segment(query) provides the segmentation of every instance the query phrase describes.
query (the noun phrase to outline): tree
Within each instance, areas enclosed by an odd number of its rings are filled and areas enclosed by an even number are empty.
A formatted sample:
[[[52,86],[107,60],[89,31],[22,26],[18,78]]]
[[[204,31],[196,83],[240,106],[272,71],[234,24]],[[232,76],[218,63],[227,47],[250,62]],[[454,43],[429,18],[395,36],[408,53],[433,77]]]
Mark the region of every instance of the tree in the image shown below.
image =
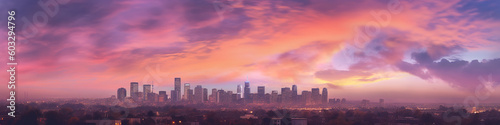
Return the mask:
[[[64,125],[64,121],[61,119],[61,115],[56,111],[49,111],[44,114],[46,119],[46,125]]]
[[[38,120],[37,120],[40,115],[41,117],[41,114],[39,110],[37,109],[29,109],[29,110],[22,114],[20,120],[15,124],[24,125],[38,125]]]

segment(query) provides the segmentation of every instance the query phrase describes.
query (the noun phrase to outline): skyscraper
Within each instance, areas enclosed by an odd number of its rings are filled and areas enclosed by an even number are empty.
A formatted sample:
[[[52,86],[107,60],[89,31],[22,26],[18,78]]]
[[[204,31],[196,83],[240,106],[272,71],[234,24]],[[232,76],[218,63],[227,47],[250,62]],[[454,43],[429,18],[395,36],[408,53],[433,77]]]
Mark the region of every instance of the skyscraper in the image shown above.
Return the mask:
[[[312,96],[310,91],[302,91],[302,94],[301,95],[303,104],[307,105],[311,104],[312,100]]]
[[[126,95],[126,89],[124,88],[119,88],[117,91],[117,96],[118,100],[123,101],[125,99]]]
[[[261,103],[266,102],[265,99],[265,86],[258,86],[257,91],[258,89],[257,97],[259,98],[255,99],[253,100]]]
[[[265,94],[265,86],[258,86],[258,95],[259,97],[263,97]]]
[[[167,96],[166,91],[159,91],[159,95],[158,102],[165,102],[168,98],[168,94]]]
[[[186,98],[187,96],[186,100],[192,102],[194,97],[193,90],[194,89],[188,89],[187,91],[187,95]]]
[[[327,104],[328,102],[328,93],[327,88],[323,88],[322,93],[322,97],[321,95],[322,101],[323,104]]]
[[[133,97],[131,98],[136,99],[137,98],[138,88],[139,90],[138,86],[138,82],[131,82],[130,85],[130,97]]]
[[[270,96],[270,101],[268,102],[273,103],[277,103],[278,101],[278,91],[277,90],[273,90]]]
[[[224,99],[226,99],[224,95],[225,95],[226,92],[222,89],[220,91],[219,89],[216,93],[216,97],[215,95],[216,101],[216,103],[221,103],[227,100]]]
[[[175,90],[171,90],[171,101],[174,102],[178,101],[178,99],[179,99],[177,95],[178,93],[179,92]]]
[[[190,88],[190,84],[189,83],[185,83],[184,86],[184,94],[182,99],[188,100],[189,98],[188,91]]]
[[[312,100],[311,100],[313,104],[317,104],[321,102],[321,97],[320,97],[321,95],[319,93],[319,88],[312,88],[311,91],[311,96]]]
[[[218,89],[214,88],[210,91],[212,91],[210,97],[210,102],[216,102],[217,90]]]
[[[246,101],[250,101],[250,88],[249,84],[250,84],[248,80],[246,81],[245,81],[244,96],[244,97]]]
[[[194,90],[194,102],[198,103],[202,103],[203,101],[203,89],[201,85],[197,85]]]
[[[291,102],[290,97],[291,99],[291,91],[289,87],[284,87],[286,88],[282,88],[281,91],[282,103],[289,103]]]
[[[208,97],[206,96],[208,96],[208,92],[207,88],[203,88],[203,96],[202,94],[203,98],[203,102],[204,102],[208,101]]]
[[[292,99],[293,101],[297,101],[297,97],[298,93],[297,86],[296,85],[292,85]]]
[[[238,98],[243,98],[242,90],[242,86],[241,85],[237,85],[237,92],[238,96],[241,96]]]
[[[148,94],[151,93],[151,85],[149,84],[144,84],[143,87],[143,93],[144,97],[143,100],[148,100]]]
[[[174,87],[175,85],[174,90],[177,92],[176,95],[175,101],[177,101],[181,99],[181,78],[174,78]]]

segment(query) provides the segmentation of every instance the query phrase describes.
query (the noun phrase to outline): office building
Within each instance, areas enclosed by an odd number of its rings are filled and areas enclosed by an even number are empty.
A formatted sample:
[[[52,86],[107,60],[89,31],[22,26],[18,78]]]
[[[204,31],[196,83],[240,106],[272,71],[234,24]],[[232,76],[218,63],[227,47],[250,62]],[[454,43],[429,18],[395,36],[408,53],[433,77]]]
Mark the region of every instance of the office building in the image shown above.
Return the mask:
[[[249,101],[250,99],[250,85],[248,84],[250,84],[248,80],[246,81],[245,81],[244,85],[245,83],[244,90],[244,97],[246,101]]]
[[[176,99],[175,101],[179,101],[181,98],[181,78],[174,78],[174,87],[175,85],[174,89],[177,93],[176,92],[176,96],[175,100]]]
[[[301,98],[303,104],[308,105],[312,104],[312,96],[310,91],[302,91],[301,96],[302,96],[302,100]]]
[[[151,102],[157,102],[158,100],[158,94],[154,93],[147,93],[147,96],[146,101]]]
[[[292,85],[292,99],[293,101],[297,101],[298,100],[297,97],[298,93],[297,86],[296,85]]]
[[[188,88],[187,93],[186,99],[187,98],[186,100],[192,102],[194,97],[193,90],[194,89],[189,89]]]
[[[258,94],[259,98],[263,98],[265,94],[265,86],[258,86],[258,90],[257,88],[258,92]]]
[[[202,103],[203,101],[203,89],[201,85],[197,85],[194,90],[194,97],[193,101],[197,103]]]
[[[167,96],[166,91],[159,91],[158,95],[159,94],[158,102],[166,102],[164,101],[168,100],[168,94]]]
[[[237,94],[239,94],[240,98],[243,98],[242,90],[242,86],[241,85],[237,85]]]
[[[322,104],[327,104],[328,102],[328,93],[327,88],[323,88],[322,93],[322,97],[321,95],[322,100],[321,98]]]
[[[225,100],[224,95],[225,95],[225,91],[221,89],[222,90],[219,90],[217,91],[215,96],[216,102],[217,103],[221,103],[225,101],[224,98]]]
[[[137,99],[137,95],[139,87],[138,82],[131,82],[130,85],[130,97],[134,98],[132,99]]]
[[[124,88],[119,88],[117,91],[117,96],[118,100],[123,101],[125,99],[126,95],[126,89]]]
[[[281,102],[284,103],[289,103],[293,100],[290,99],[292,94],[290,88],[288,87],[284,87],[286,88],[281,88]]]
[[[365,99],[364,98],[361,102],[361,105],[364,106],[368,106],[370,103],[370,101]]]
[[[321,97],[320,93],[319,88],[312,88],[311,91],[311,96],[312,100],[311,100],[313,104],[317,104],[321,103]]]
[[[182,99],[187,100],[188,100],[189,97],[188,92],[189,88],[190,90],[190,84],[189,83],[185,83],[184,86],[184,94],[182,98]]]
[[[218,89],[214,88],[211,90],[211,94],[209,98],[209,101],[214,103],[215,101],[216,103],[217,90]]]
[[[150,100],[148,98],[148,94],[153,92],[151,91],[152,89],[150,84],[144,84],[143,87],[143,96],[144,94],[143,100]]]
[[[203,102],[207,102],[208,100],[208,92],[207,88],[203,88],[203,93],[202,97],[203,95],[202,99],[203,97]]]
[[[177,96],[178,92],[179,91],[173,90],[171,90],[171,101],[174,102],[179,101],[178,94]]]
[[[278,101],[278,91],[277,90],[273,90],[270,96],[270,98],[269,102],[272,103],[277,103]]]
[[[331,99],[329,99],[329,104],[336,104],[337,103],[335,98]]]

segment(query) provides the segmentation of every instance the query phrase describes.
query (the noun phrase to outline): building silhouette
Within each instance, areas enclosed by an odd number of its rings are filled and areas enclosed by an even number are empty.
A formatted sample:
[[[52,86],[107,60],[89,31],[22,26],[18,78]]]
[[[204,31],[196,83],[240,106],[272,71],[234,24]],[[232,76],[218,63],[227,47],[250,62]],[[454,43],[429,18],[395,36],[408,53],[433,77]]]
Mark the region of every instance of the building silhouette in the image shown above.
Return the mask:
[[[194,96],[193,91],[194,93],[193,89],[189,89],[187,90],[187,94],[186,98],[188,99],[185,99],[189,102],[192,102],[194,98]]]
[[[241,85],[237,85],[237,93],[240,97],[238,98],[243,98],[242,90],[242,86]]]
[[[143,100],[150,100],[148,98],[148,94],[153,92],[150,90],[152,90],[152,86],[149,84],[144,84],[143,87],[143,97],[144,95]]]
[[[201,85],[197,85],[194,90],[194,102],[198,103],[202,103],[203,101],[203,89]]]
[[[171,95],[174,100],[175,99],[174,101],[179,101],[181,98],[181,78],[174,78],[174,91],[176,92],[175,96],[176,94],[175,98],[173,98],[172,94],[173,95],[172,93]]]
[[[327,88],[323,88],[321,97],[322,99],[321,98],[322,104],[327,104],[328,102],[328,93]]]
[[[137,99],[137,95],[139,91],[138,92],[139,87],[138,82],[131,82],[130,85],[130,97],[134,98],[132,99]]]
[[[302,91],[301,95],[302,97],[302,99],[301,99],[304,105],[308,105],[312,104],[312,96],[310,91]]]
[[[126,89],[124,88],[119,88],[117,91],[117,99],[121,101],[123,101],[125,99],[126,95]]]
[[[217,89],[215,88],[214,87],[211,91],[211,93],[209,101],[212,102],[216,102],[217,98],[216,100],[217,93]]]
[[[159,93],[158,102],[166,102],[164,101],[168,100],[168,94],[167,96],[166,91],[159,91],[158,95]]]
[[[297,101],[298,100],[297,97],[298,93],[297,86],[296,85],[292,85],[292,99],[293,101]]]
[[[273,90],[271,93],[269,102],[272,103],[278,103],[278,91],[277,90]]]
[[[284,103],[290,103],[292,101],[291,98],[292,92],[291,94],[291,89],[288,87],[283,87],[285,88],[281,88],[281,102]]]
[[[250,95],[250,83],[247,79],[244,84],[245,84],[244,91],[244,98],[246,102],[251,102]]]
[[[312,88],[311,90],[311,94],[312,100],[311,100],[313,104],[319,104],[321,101],[321,97],[320,93],[319,88]]]
[[[178,101],[178,98],[179,100],[177,93],[178,95],[178,91],[174,90],[171,90],[171,101],[174,102]]]
[[[297,85],[293,85],[291,87],[285,87],[281,88],[281,93],[277,90],[271,90],[271,93],[266,93],[265,86],[257,86],[257,93],[250,93],[250,82],[246,80],[243,85],[236,85],[236,91],[225,91],[222,89],[213,88],[210,95],[208,89],[203,87],[202,85],[197,85],[191,90],[191,83],[185,83],[183,88],[180,87],[181,78],[174,78],[174,90],[170,90],[170,100],[167,91],[159,91],[158,94],[153,92],[153,85],[144,83],[142,92],[138,91],[139,82],[130,82],[130,95],[134,101],[143,101],[148,103],[153,102],[173,102],[171,103],[182,102],[177,104],[212,103],[221,103],[225,104],[238,103],[259,103],[282,104],[285,106],[290,105],[307,105],[330,104],[346,103],[344,97],[341,101],[340,98],[328,99],[328,89],[323,87],[321,92],[319,88],[311,88],[311,91],[303,91],[299,95]],[[125,88],[120,88],[116,98],[123,100],[127,97]],[[380,100],[381,106],[383,103],[383,99]],[[180,94],[182,88],[182,97]],[[120,95],[124,93],[125,95]]]
[[[190,89],[190,84],[189,83],[185,83],[184,86],[184,94],[182,98],[182,99],[187,100],[189,100],[188,90]]]
[[[208,100],[208,89],[207,88],[203,88],[203,92],[202,99],[203,97],[203,102],[207,102]]]

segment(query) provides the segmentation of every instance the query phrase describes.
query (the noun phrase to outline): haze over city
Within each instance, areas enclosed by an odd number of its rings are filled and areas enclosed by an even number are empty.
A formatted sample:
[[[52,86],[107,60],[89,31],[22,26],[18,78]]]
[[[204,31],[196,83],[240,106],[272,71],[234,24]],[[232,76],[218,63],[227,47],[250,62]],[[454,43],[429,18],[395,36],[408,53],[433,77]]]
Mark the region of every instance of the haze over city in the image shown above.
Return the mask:
[[[116,94],[117,89],[123,87],[128,89],[130,82],[138,82],[142,84],[155,84],[154,92],[163,91],[169,92],[174,89],[174,78],[178,77],[182,78],[182,84],[189,83],[193,86],[200,85],[209,89],[213,88],[236,91],[236,85],[243,85],[246,80],[251,81],[251,93],[257,93],[257,86],[266,86],[265,93],[297,84],[299,92],[313,88],[327,88],[329,97],[339,97],[354,100],[370,99],[374,101],[382,98],[389,102],[438,103],[462,103],[466,97],[475,95],[477,88],[484,85],[485,81],[493,88],[491,95],[480,103],[499,102],[500,92],[498,85],[500,78],[500,12],[497,1],[459,1],[455,0],[439,1],[402,0],[396,3],[384,0],[342,1],[320,0],[237,1],[232,3],[215,3],[209,0],[129,1],[85,1],[73,0],[66,4],[59,6],[57,14],[49,17],[46,25],[32,24],[38,28],[36,32],[24,28],[29,26],[23,23],[23,16],[16,17],[20,34],[17,55],[19,64],[16,89],[19,99],[64,98],[107,98]],[[19,8],[16,13],[23,14],[30,22],[34,13],[44,10],[35,2],[8,2],[0,6],[2,11],[7,8]],[[0,87],[0,91],[7,91],[7,87]],[[1,77],[1,81],[7,81],[7,77]],[[0,75],[7,76],[7,72],[1,72]],[[1,44],[0,48],[6,48],[6,44]]]

